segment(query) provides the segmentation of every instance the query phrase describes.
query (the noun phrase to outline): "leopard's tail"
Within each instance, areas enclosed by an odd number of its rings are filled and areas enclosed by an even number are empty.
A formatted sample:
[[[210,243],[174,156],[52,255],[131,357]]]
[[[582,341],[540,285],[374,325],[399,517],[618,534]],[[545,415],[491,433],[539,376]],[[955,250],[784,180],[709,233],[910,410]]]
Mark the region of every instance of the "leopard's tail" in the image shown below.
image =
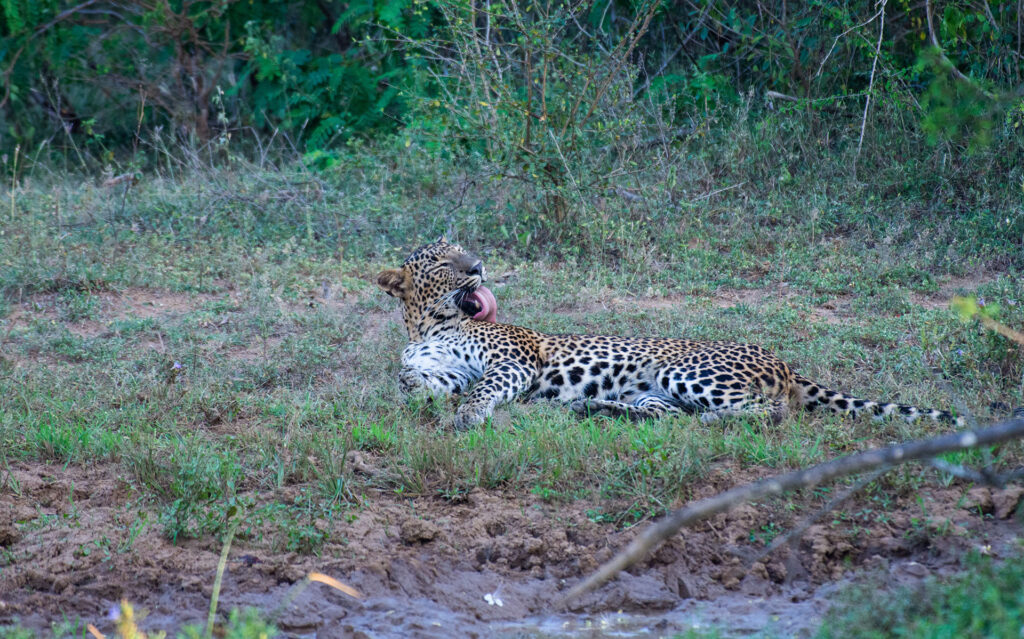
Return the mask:
[[[933,409],[925,409],[910,405],[894,403],[882,403],[861,399],[826,388],[800,375],[796,375],[794,393],[796,402],[806,410],[812,410],[823,407],[835,413],[851,415],[855,417],[869,415],[877,421],[894,415],[912,423],[923,416],[938,422],[945,422],[960,427],[966,425],[963,417],[954,416],[951,412]]]

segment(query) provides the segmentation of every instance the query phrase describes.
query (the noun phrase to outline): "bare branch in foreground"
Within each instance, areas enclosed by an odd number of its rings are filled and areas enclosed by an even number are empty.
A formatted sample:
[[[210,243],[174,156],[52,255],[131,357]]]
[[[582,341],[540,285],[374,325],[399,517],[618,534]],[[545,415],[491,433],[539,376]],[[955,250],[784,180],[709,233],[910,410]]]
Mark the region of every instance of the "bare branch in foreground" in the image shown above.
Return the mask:
[[[625,549],[603,565],[594,573],[571,589],[556,605],[561,608],[571,600],[598,587],[641,559],[660,544],[686,526],[690,526],[743,503],[797,489],[808,488],[842,477],[910,461],[930,458],[940,454],[978,447],[1024,437],[1024,418],[1014,418],[984,429],[959,432],[884,448],[874,449],[839,458],[807,468],[734,488],[710,498],[700,500],[674,512],[661,521],[650,526]]]

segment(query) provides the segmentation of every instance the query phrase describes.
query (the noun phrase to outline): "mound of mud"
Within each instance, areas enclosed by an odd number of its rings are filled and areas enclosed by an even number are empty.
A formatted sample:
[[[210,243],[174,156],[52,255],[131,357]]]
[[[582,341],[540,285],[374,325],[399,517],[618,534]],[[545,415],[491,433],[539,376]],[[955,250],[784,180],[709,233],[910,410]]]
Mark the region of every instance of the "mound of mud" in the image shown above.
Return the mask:
[[[770,626],[789,634],[812,628],[827,606],[826,596],[854,572],[867,568],[896,584],[951,570],[971,547],[992,554],[1008,553],[1021,528],[1013,517],[1024,492],[1019,486],[1000,491],[952,487],[894,499],[882,517],[868,504],[854,501],[764,560],[753,562],[773,533],[791,528],[801,519],[779,503],[746,505],[676,537],[616,581],[575,603],[571,611],[552,611],[550,602],[632,540],[644,524],[625,530],[587,519],[592,502],[548,504],[533,496],[476,490],[458,504],[438,498],[402,499],[387,491],[369,495],[352,520],[322,522],[330,537],[318,557],[275,552],[252,540],[233,545],[222,591],[221,610],[250,605],[259,608],[290,636],[343,637],[378,636],[510,636],[527,631],[573,635],[579,628],[652,629],[668,632],[709,623],[742,633]],[[0,624],[18,623],[29,628],[47,628],[54,620],[82,618],[109,633],[108,609],[123,597],[148,611],[143,627],[170,630],[205,620],[220,547],[213,538],[173,545],[155,524],[138,529],[139,502],[117,465],[83,467],[13,465],[10,472],[18,491],[0,491]],[[758,469],[724,469],[709,477],[695,498],[765,474]],[[323,572],[363,592],[359,601],[319,583],[302,585],[310,571]],[[803,512],[811,512],[820,503],[809,496]]]

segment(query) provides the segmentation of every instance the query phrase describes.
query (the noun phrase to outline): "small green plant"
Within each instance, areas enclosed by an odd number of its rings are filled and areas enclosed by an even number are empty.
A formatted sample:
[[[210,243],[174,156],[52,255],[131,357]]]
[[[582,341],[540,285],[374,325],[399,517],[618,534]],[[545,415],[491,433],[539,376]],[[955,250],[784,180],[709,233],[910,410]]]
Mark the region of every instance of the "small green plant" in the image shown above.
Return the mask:
[[[217,626],[214,636],[226,639],[271,639],[280,635],[274,625],[267,620],[264,613],[254,608],[244,608],[242,609],[232,609],[228,616],[226,623],[221,626]],[[182,639],[207,639],[210,635],[197,625],[184,626],[178,637]]]
[[[59,307],[61,320],[69,322],[75,322],[94,318],[98,310],[98,299],[88,291],[69,290],[64,291],[61,295],[61,299]]]
[[[782,529],[776,522],[770,522],[763,525],[757,530],[751,530],[749,537],[749,541],[753,542],[757,542],[767,547],[778,535],[782,533]]]
[[[945,637],[958,637],[983,639],[999,637],[1017,638],[1024,623],[1024,603],[1019,595],[1024,589],[1024,567],[1018,558],[1000,562],[973,552],[964,561],[962,572],[947,579],[931,578],[916,586],[893,589],[866,584],[849,588],[839,596],[827,614],[817,635],[821,639],[883,639],[889,637],[912,637],[926,639]]]

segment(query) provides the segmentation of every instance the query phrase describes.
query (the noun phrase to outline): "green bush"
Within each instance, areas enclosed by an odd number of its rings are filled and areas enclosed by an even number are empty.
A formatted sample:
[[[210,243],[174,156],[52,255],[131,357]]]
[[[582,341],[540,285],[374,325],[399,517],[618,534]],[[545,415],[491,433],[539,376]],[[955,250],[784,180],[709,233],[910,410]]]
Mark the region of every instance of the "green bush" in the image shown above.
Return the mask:
[[[359,0],[347,3],[298,0],[258,3],[228,0],[63,3],[56,0],[1,0],[0,9],[0,132],[5,150],[19,145],[34,160],[48,159],[95,170],[116,160],[154,166],[171,146],[183,143],[208,160],[229,135],[246,138],[255,152],[266,153],[265,139],[290,138],[278,150],[297,148],[328,160],[345,140],[394,132],[411,123],[420,135],[444,133],[524,176],[546,182],[554,205],[614,169],[578,155],[583,147],[629,173],[623,154],[643,127],[683,127],[748,93],[772,96],[773,108],[804,110],[856,129],[870,88],[874,105],[903,110],[904,128],[922,126],[937,141],[977,147],[997,138],[1002,114],[1021,107],[1015,88],[1022,78],[1016,1],[993,0],[980,5],[953,0],[929,17],[926,6],[906,2],[886,3],[883,29],[878,4],[872,1],[794,4],[776,0],[754,6],[741,0],[714,0],[699,5],[604,0],[588,3],[443,0]],[[667,106],[668,123],[654,115]]]

